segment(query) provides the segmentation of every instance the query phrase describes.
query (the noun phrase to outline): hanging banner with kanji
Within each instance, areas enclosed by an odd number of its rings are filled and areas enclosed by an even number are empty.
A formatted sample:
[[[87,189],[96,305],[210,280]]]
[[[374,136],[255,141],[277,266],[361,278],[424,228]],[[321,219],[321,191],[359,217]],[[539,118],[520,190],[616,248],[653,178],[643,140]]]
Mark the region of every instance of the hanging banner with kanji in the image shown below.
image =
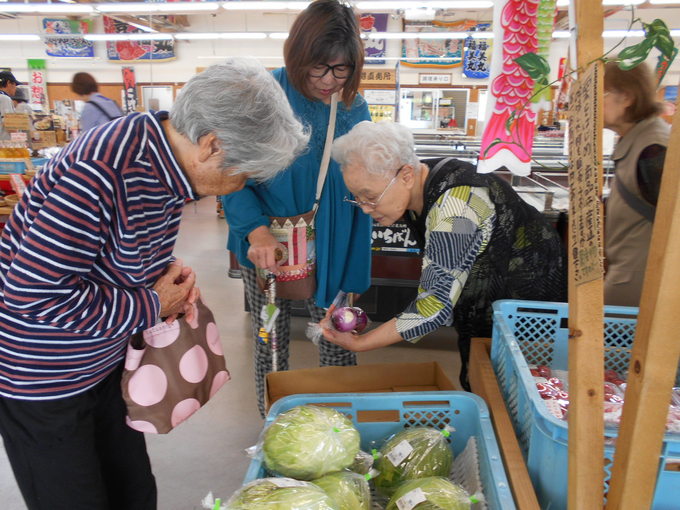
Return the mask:
[[[128,62],[143,61],[169,61],[175,59],[174,44],[174,40],[165,40],[151,41],[147,40],[131,41],[111,41],[107,42],[107,56],[109,60],[114,61]],[[143,31],[123,22],[122,22],[106,16],[103,16],[105,33],[110,34],[143,33]]]
[[[457,67],[462,65],[464,40],[456,39],[403,39],[401,64],[411,67],[437,67],[446,68]],[[465,32],[478,23],[472,20],[461,20],[453,22],[445,22],[435,21],[430,24],[405,22],[404,32]]]
[[[462,71],[463,76],[467,78],[480,79],[488,79],[490,72],[491,48],[492,48],[491,39],[484,39],[471,36],[465,40],[464,49],[464,55]],[[491,23],[480,23],[469,29],[471,33],[487,32],[491,30]]]
[[[91,33],[92,20],[73,20],[58,18],[43,18],[43,29],[45,36],[46,54],[50,56],[61,57],[94,57],[94,47],[92,41],[88,41],[76,35]],[[62,37],[66,34],[74,34],[74,37]],[[53,37],[58,35],[61,37]]]
[[[49,111],[49,103],[47,94],[46,79],[46,61],[43,59],[30,59],[27,61],[29,72],[29,97],[28,101],[31,107],[35,110],[40,110]]]
[[[125,114],[129,114],[137,110],[138,101],[135,72],[133,67],[123,67],[122,69],[124,90],[124,94],[123,107]]]
[[[368,34],[380,32],[387,32],[388,14],[384,13],[373,14],[369,13],[362,13],[360,19],[360,25],[363,34]],[[386,61],[381,59],[385,57],[386,45],[386,39],[375,39],[367,37],[364,41],[365,57],[372,59],[366,63],[375,64],[384,64]]]

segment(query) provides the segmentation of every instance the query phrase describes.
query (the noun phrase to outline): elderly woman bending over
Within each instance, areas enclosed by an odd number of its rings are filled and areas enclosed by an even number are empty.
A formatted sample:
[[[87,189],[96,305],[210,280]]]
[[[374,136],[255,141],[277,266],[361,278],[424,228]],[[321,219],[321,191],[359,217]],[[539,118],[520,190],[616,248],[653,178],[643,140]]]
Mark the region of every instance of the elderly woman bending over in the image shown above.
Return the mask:
[[[398,124],[362,122],[334,142],[333,157],[341,166],[345,182],[354,197],[345,199],[360,208],[382,226],[393,224],[403,217],[416,237],[423,252],[423,263],[418,295],[397,317],[362,335],[324,329],[324,338],[353,351],[367,351],[405,340],[413,342],[442,326],[455,326],[459,335],[459,346],[462,362],[461,383],[467,390],[467,364],[471,336],[491,337],[493,301],[500,299],[562,300],[566,298],[565,256],[557,233],[537,210],[526,204],[504,180],[493,174],[478,174],[472,165],[452,158],[419,161],[414,151],[413,137],[408,129]]]

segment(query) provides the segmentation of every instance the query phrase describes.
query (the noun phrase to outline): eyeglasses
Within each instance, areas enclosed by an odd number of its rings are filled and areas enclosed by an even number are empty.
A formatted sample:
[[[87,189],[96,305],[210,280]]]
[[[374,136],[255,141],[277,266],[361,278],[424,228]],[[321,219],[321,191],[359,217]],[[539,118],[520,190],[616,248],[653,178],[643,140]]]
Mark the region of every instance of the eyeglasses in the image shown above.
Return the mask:
[[[354,69],[354,65],[346,64],[339,64],[331,66],[326,64],[320,64],[311,68],[309,72],[309,76],[316,78],[323,78],[330,70],[336,79],[346,79],[351,75]]]
[[[400,171],[406,165],[402,165],[397,171],[394,176],[387,185],[379,196],[374,202],[370,201],[365,201],[355,200],[351,199],[346,196],[344,197],[343,201],[351,204],[357,207],[362,208],[366,208],[370,210],[375,210],[386,193],[391,186],[396,180]]]

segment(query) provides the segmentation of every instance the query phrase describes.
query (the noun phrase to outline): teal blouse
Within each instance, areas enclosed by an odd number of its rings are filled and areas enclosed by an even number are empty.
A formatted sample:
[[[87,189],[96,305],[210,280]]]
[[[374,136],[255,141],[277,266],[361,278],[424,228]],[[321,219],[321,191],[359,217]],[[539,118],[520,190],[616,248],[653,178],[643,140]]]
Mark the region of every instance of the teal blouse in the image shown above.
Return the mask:
[[[291,216],[304,213],[312,209],[330,112],[330,105],[307,99],[292,86],[283,67],[272,72],[281,85],[296,115],[312,131],[307,151],[289,167],[268,183],[248,182],[243,190],[222,197],[222,203],[229,229],[227,248],[235,253],[241,266],[254,267],[247,257],[249,243],[246,236],[259,226],[269,225],[269,216]],[[362,293],[370,286],[370,247],[372,220],[359,209],[342,200],[348,193],[338,164],[331,160],[315,221],[316,230],[317,278],[317,306],[328,307],[339,290]],[[335,134],[336,138],[347,133],[355,124],[371,119],[366,102],[359,94],[349,110],[341,101],[338,105]]]

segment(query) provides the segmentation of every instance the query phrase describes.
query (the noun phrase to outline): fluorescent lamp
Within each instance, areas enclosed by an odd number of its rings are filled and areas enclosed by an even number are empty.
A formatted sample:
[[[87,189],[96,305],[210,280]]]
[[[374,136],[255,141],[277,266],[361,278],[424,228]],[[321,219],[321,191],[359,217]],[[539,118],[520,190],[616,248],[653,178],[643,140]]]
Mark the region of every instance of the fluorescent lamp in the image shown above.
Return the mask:
[[[680,4],[680,0],[648,0],[650,4],[664,5],[679,4]]]
[[[603,0],[602,3],[603,6],[609,6],[624,5],[622,6],[631,5],[638,5],[643,3],[647,0]],[[557,0],[556,6],[561,7],[565,7],[570,4],[570,0]],[[668,1],[665,3],[680,3],[680,0],[676,1],[676,2]],[[650,0],[650,3],[662,3],[654,0]]]
[[[277,39],[282,40],[287,38],[289,34],[286,32],[276,32],[274,33],[270,33],[269,32],[268,37],[272,39]]]
[[[266,39],[267,34],[260,32],[225,32],[221,33],[178,33],[174,34],[175,39],[180,40],[208,40],[231,39]]]
[[[170,2],[166,3],[150,2],[123,2],[119,3],[106,3],[94,4],[97,11],[104,13],[114,12],[131,13],[152,13],[157,12],[168,13],[172,13],[192,11],[216,11],[219,7],[219,2]]]
[[[38,41],[41,39],[39,35],[33,34],[0,34],[0,41]]]
[[[7,13],[21,13],[52,14],[56,13],[79,14],[85,14],[94,12],[92,5],[86,4],[49,3],[0,3],[0,12]]]
[[[552,35],[552,37],[556,39],[563,38],[570,38],[571,34],[571,32],[567,30],[563,31],[554,31]]]
[[[356,2],[356,7],[361,10],[388,10],[393,11],[398,10],[415,9],[427,7],[433,9],[483,9],[493,7],[493,1],[487,0],[452,0],[444,1],[436,0],[415,2],[417,1],[400,1],[376,0],[374,1],[360,1]]]
[[[455,39],[465,39],[470,35],[466,32],[374,32],[367,34],[368,38],[373,39],[436,39],[440,40]]]
[[[172,34],[164,33],[116,33],[114,34],[85,34],[82,36],[85,40],[94,41],[140,41],[163,40],[173,40]]]
[[[222,3],[222,7],[227,10],[286,10],[299,11],[304,9],[308,6],[310,2],[300,1],[293,1],[289,2],[283,1],[231,1]]]

